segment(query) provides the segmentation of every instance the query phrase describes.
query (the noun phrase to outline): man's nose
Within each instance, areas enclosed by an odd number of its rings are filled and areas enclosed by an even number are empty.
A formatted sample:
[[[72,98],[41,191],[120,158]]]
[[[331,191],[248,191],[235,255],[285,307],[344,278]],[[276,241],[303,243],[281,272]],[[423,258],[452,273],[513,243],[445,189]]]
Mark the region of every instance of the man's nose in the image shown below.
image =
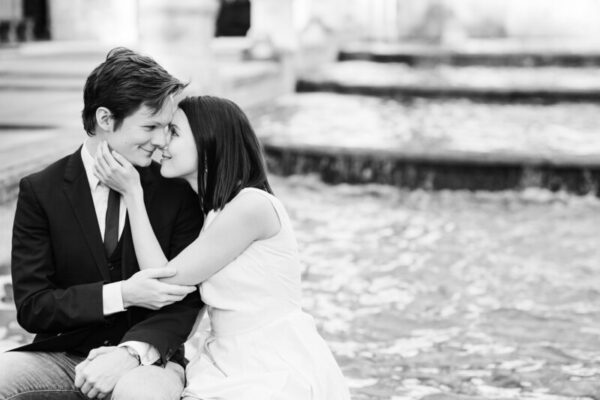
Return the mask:
[[[166,146],[168,143],[168,127],[166,127],[162,129],[156,129],[153,136],[152,137],[152,145],[158,148],[162,148]]]

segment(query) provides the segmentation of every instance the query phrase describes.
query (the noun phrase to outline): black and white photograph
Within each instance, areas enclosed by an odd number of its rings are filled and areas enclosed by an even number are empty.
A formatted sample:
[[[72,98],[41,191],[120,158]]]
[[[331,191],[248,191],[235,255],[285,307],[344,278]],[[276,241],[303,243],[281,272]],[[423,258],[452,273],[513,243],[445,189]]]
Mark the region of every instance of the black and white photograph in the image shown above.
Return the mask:
[[[0,0],[0,400],[600,400],[600,0]]]

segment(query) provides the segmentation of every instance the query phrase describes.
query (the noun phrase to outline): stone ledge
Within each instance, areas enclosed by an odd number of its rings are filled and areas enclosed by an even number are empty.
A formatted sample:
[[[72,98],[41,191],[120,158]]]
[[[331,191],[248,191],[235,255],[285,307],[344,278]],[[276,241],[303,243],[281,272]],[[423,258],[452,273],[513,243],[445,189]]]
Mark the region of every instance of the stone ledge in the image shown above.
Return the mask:
[[[399,97],[456,98],[469,98],[477,100],[510,102],[508,101],[521,101],[539,103],[550,103],[570,101],[598,101],[600,97],[600,73],[597,68],[565,68],[555,67],[533,68],[512,68],[433,66],[429,67],[415,68],[399,63],[384,64],[364,61],[348,61],[327,65],[311,73],[300,77],[297,84],[297,90],[303,92],[326,91],[330,92]]]
[[[298,174],[318,174],[326,183],[351,183],[355,184],[378,183],[413,189],[420,188],[432,190],[449,189],[487,190],[491,191],[535,187],[544,188],[554,191],[562,190],[581,195],[591,193],[599,196],[600,180],[600,163],[596,162],[585,163],[581,160],[548,160],[523,157],[466,157],[462,155],[407,154],[400,151],[348,149],[338,147],[283,145],[270,143],[266,140],[264,146],[270,171],[284,176]]]
[[[583,67],[600,66],[600,54],[591,54],[587,55],[566,53],[545,55],[546,54],[517,53],[497,55],[491,55],[483,53],[477,53],[473,54],[465,53],[442,52],[435,54],[387,53],[379,53],[364,51],[354,51],[342,50],[338,57],[338,61],[362,60],[385,63],[404,63],[412,66],[444,64],[458,66],[470,66],[474,65],[491,66],[507,66],[528,67],[551,66]]]
[[[459,66],[466,66],[479,65],[502,67],[512,66],[519,67],[535,67],[550,66],[579,67],[600,66],[600,51],[597,43],[566,42],[566,41],[556,43],[552,41],[523,42],[506,40],[471,40],[457,45],[441,45],[421,43],[378,43],[358,42],[345,45],[340,52],[338,57],[339,61],[360,60],[387,63],[404,63],[410,65],[437,65],[441,64]]]
[[[538,89],[497,88],[493,87],[469,88],[461,88],[446,86],[433,86],[427,87],[407,85],[398,85],[386,87],[381,87],[362,85],[343,84],[332,82],[314,82],[299,80],[295,90],[299,92],[328,92],[344,94],[353,94],[388,97],[452,98],[463,98],[477,101],[500,102],[522,102],[540,104],[554,104],[560,102],[595,102],[600,101],[600,90]]]

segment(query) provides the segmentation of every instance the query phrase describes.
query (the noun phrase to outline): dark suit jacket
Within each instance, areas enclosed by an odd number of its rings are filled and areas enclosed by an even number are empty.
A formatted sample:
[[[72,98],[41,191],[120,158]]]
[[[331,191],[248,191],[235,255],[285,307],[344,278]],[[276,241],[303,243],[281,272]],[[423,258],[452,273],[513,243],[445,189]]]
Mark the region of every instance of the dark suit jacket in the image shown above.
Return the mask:
[[[91,348],[114,345],[131,340],[149,343],[159,350],[163,363],[170,359],[183,364],[183,344],[190,333],[203,305],[197,291],[189,295],[181,301],[156,311],[135,307],[107,317],[103,315],[102,286],[110,281],[108,266],[80,150],[21,180],[13,231],[12,254],[12,276],[18,323],[28,331],[36,334],[33,343],[14,350],[39,351],[66,351],[86,356]],[[158,165],[154,164],[147,168],[139,168],[147,208],[151,224],[162,248],[168,258],[174,257],[197,237],[203,221],[198,199],[187,183],[180,180],[168,180],[160,177]],[[125,280],[139,270],[128,222],[122,232],[122,275]]]

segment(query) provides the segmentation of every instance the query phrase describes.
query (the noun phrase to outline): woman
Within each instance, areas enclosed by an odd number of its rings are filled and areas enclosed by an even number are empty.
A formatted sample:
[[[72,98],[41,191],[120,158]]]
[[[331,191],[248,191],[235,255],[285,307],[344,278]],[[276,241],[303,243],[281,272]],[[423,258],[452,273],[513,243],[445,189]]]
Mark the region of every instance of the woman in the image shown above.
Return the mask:
[[[211,320],[211,333],[199,354],[186,368],[187,385],[182,396],[192,399],[317,399],[328,400],[349,399],[349,394],[342,375],[327,345],[317,332],[312,318],[301,310],[300,266],[297,254],[297,246],[288,215],[280,202],[273,194],[267,178],[259,143],[245,114],[232,102],[214,97],[203,96],[184,99],[173,119],[169,147],[164,150],[160,173],[167,178],[181,177],[188,181],[197,194],[206,216],[204,227],[198,238],[170,262],[166,259],[155,237],[146,212],[138,172],[122,156],[109,150],[106,144],[100,148],[96,158],[96,172],[100,180],[122,194],[127,208],[137,257],[141,269],[169,267],[176,269],[178,274],[164,281],[187,285],[198,285]]]

